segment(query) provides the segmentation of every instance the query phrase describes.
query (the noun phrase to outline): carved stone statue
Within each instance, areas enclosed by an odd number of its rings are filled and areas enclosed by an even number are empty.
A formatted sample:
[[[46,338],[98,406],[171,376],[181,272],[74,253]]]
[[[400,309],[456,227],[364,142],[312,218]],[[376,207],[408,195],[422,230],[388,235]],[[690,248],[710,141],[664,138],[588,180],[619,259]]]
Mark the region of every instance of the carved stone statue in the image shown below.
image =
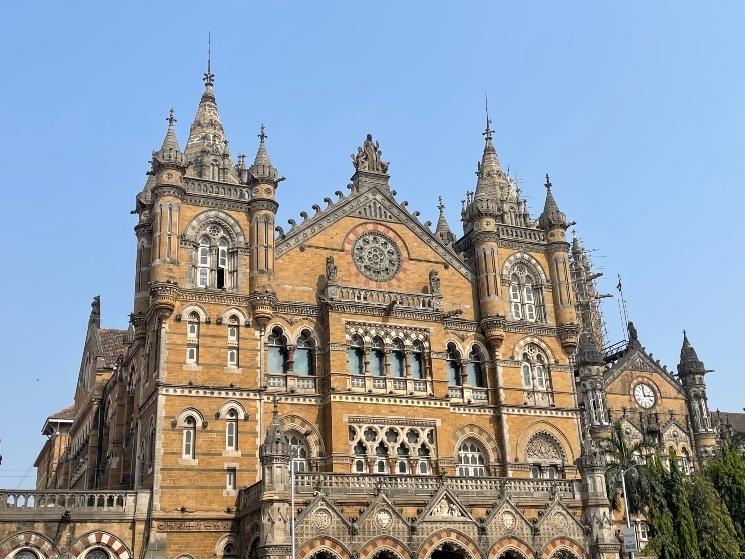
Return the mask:
[[[629,322],[628,327],[629,341],[638,341],[638,334],[633,322]]]
[[[434,295],[440,295],[440,282],[439,273],[435,270],[430,270],[429,275],[430,293]]]
[[[355,169],[358,171],[367,171],[381,173],[386,173],[390,164],[381,160],[382,153],[378,142],[374,142],[371,134],[367,134],[366,138],[362,146],[358,148],[357,153],[351,155]]]
[[[326,271],[327,281],[331,282],[335,282],[337,278],[337,266],[335,265],[334,256],[327,256],[326,261]]]
[[[91,303],[91,316],[100,316],[100,296],[98,295],[93,298],[93,299]]]

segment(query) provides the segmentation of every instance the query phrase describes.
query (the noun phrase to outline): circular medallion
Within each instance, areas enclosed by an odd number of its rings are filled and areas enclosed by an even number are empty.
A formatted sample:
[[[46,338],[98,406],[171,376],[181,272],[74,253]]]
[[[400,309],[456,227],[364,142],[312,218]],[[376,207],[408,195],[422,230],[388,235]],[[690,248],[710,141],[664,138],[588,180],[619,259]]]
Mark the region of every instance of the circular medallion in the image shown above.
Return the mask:
[[[400,270],[402,259],[400,250],[392,240],[387,236],[378,232],[368,232],[361,235],[354,243],[352,249],[352,258],[358,270],[366,277],[374,281],[383,282],[392,279]]]
[[[568,523],[567,517],[561,512],[555,512],[552,517],[554,527],[558,530],[563,531],[567,529]]]
[[[392,518],[390,513],[386,511],[382,510],[377,512],[376,516],[376,520],[378,524],[381,528],[386,528],[391,522]]]
[[[322,530],[327,528],[331,525],[332,519],[331,513],[325,509],[319,509],[314,513],[313,518],[314,523],[317,528]]]
[[[501,520],[504,529],[508,530],[512,530],[515,526],[516,522],[516,518],[514,514],[510,511],[506,511],[502,513]]]

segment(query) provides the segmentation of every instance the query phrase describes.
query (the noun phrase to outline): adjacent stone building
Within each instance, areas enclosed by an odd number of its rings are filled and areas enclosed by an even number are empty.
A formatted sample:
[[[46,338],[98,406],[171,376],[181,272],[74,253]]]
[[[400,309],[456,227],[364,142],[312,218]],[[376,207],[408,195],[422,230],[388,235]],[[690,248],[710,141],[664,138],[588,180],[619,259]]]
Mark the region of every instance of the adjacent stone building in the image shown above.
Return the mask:
[[[632,325],[628,342],[605,351],[593,273],[581,241],[565,237],[571,222],[559,208],[547,176],[544,211],[534,220],[518,187],[500,165],[488,120],[474,192],[467,192],[462,211],[463,234],[457,238],[445,219],[441,200],[435,229],[395,195],[379,145],[369,133],[352,156],[354,171],[347,194],[336,190],[285,230],[274,223],[279,204],[292,200],[268,154],[263,125],[254,162],[232,157],[214,97],[214,77],[208,69],[202,96],[183,151],[178,144],[172,112],[162,146],[153,155],[147,182],[136,198],[134,301],[128,330],[101,329],[101,301],[93,302],[73,406],[48,418],[43,433],[50,435],[36,463],[39,473],[37,491],[5,491],[0,506],[0,556],[18,559],[167,559],[250,558],[396,559],[618,558],[620,521],[613,519],[605,490],[604,461],[596,442],[610,434],[611,420],[622,420],[629,438],[649,437],[675,450],[690,470],[713,451],[717,441],[706,402],[705,369],[686,337],[676,376],[644,350]]]

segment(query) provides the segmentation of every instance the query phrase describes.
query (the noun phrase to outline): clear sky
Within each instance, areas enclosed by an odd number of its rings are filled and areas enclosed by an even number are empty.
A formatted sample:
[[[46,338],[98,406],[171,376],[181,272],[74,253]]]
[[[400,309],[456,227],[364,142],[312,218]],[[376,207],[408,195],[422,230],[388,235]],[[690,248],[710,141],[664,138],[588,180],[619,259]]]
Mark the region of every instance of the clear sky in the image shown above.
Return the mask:
[[[269,153],[286,180],[279,189],[279,225],[346,185],[353,170],[349,156],[369,131],[379,140],[398,196],[434,222],[437,195],[443,195],[451,228],[460,234],[459,209],[466,190],[475,188],[475,169],[483,148],[484,90],[488,91],[496,144],[502,163],[517,174],[535,217],[544,203],[543,175],[550,172],[557,202],[573,221],[602,272],[601,290],[615,294],[616,273],[622,274],[630,314],[645,346],[671,368],[677,364],[683,327],[712,374],[708,377],[710,408],[739,412],[744,405],[742,346],[745,332],[742,293],[745,204],[745,3],[740,1],[514,2],[277,2],[11,2],[4,7],[0,48],[4,86],[0,87],[3,214],[0,227],[4,250],[0,288],[5,297],[0,332],[0,454],[0,487],[32,486],[35,472],[28,471],[43,441],[39,432],[46,416],[72,402],[91,297],[101,293],[104,326],[125,328],[132,301],[134,253],[134,196],[143,185],[151,151],[161,146],[169,107],[176,108],[178,138],[182,148],[202,90],[208,31],[212,32],[216,96],[233,154],[255,154],[259,123],[267,123]],[[615,298],[604,305],[610,342],[623,337]]]

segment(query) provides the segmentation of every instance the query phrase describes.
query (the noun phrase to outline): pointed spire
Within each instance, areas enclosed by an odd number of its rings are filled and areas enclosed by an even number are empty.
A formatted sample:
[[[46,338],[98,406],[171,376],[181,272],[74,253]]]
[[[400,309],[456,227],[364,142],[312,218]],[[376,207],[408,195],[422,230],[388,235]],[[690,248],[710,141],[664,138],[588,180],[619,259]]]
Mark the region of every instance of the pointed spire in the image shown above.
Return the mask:
[[[439,202],[437,206],[439,211],[439,215],[436,227],[435,234],[443,243],[448,244],[454,241],[454,236],[449,227],[444,212],[445,206],[443,203],[441,195],[438,199]]]
[[[681,376],[685,376],[691,374],[703,374],[706,372],[704,364],[699,358],[688,338],[685,330],[683,330],[683,341],[680,354],[680,363],[678,366],[678,371]]]
[[[496,199],[500,197],[500,187],[509,186],[509,182],[501,167],[498,156],[492,141],[494,132],[491,126],[492,122],[488,110],[488,98],[486,104],[486,126],[485,130],[482,134],[485,138],[485,144],[481,162],[478,167],[477,176],[476,196],[488,196]]]
[[[254,162],[248,169],[249,175],[254,182],[267,182],[273,184],[280,182],[284,178],[278,177],[277,169],[272,164],[266,148],[265,141],[268,137],[266,133],[264,124],[262,122],[258,136],[260,141]]]
[[[547,191],[543,212],[539,219],[539,225],[545,229],[551,229],[559,227],[566,229],[571,225],[567,221],[565,214],[560,211],[552,193],[552,184],[549,175],[545,174],[545,183],[544,185]]]
[[[584,331],[580,336],[576,359],[577,365],[581,366],[586,365],[605,365],[604,356],[600,348],[597,347],[596,340],[591,331]]]
[[[174,115],[174,109],[170,108],[169,115],[166,119],[168,126],[166,134],[160,151],[163,152],[167,150],[173,150],[175,153],[180,151],[174,129],[174,125],[177,121]]]
[[[188,163],[187,175],[207,179],[235,184],[240,183],[229,154],[227,141],[216,103],[214,92],[214,75],[211,68],[211,35],[208,40],[208,50],[207,71],[203,74],[204,88],[190,131],[188,140],[183,153]]]
[[[179,147],[174,129],[174,125],[177,121],[174,115],[174,109],[170,108],[169,115],[166,119],[168,126],[161,148],[157,151],[153,152],[152,167],[150,174],[154,176],[162,169],[166,168],[173,169],[177,169],[183,172],[184,166],[184,156]]]
[[[278,399],[275,395],[273,401],[272,420],[267,428],[263,443],[260,448],[260,457],[263,461],[274,456],[275,460],[279,457],[283,461],[289,461],[290,455],[290,447],[285,437],[279,415],[278,406]]]

